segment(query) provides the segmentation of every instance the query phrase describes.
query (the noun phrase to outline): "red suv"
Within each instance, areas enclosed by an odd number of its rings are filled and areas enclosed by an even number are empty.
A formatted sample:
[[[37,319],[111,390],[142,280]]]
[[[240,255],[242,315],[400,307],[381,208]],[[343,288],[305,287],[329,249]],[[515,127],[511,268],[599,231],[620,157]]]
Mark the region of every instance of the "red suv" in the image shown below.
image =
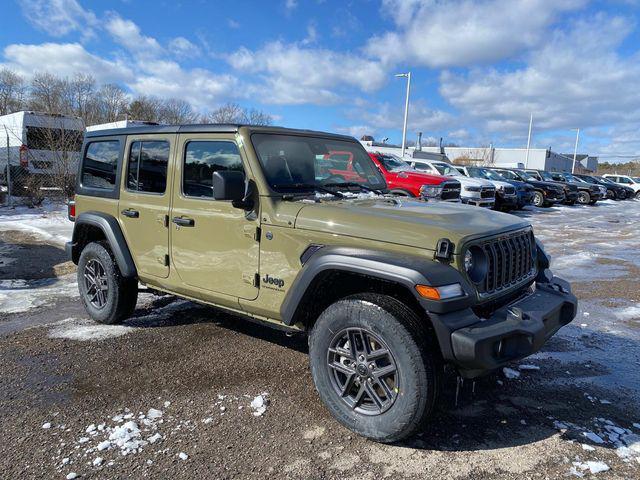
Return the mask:
[[[432,175],[416,171],[407,163],[398,157],[391,155],[379,153],[369,153],[370,157],[385,178],[390,193],[403,196],[416,197],[427,199],[453,201],[459,201],[461,188],[460,182],[450,177]],[[354,167],[352,152],[332,151],[324,156],[326,172],[337,181],[362,182],[366,181]]]

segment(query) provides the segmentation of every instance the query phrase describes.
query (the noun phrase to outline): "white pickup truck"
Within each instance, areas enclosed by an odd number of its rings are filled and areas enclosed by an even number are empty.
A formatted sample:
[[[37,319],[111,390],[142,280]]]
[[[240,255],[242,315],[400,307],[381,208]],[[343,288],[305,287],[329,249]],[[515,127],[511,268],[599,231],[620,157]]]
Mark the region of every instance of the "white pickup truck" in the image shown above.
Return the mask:
[[[417,170],[432,174],[453,177],[460,182],[462,188],[460,198],[463,203],[489,208],[493,208],[495,204],[496,187],[488,180],[467,177],[459,171],[452,165],[443,161],[438,161],[413,158],[404,158],[410,165]]]
[[[623,186],[632,188],[634,190],[636,199],[640,199],[640,178],[625,175],[611,174],[606,174],[602,176],[615,183]]]

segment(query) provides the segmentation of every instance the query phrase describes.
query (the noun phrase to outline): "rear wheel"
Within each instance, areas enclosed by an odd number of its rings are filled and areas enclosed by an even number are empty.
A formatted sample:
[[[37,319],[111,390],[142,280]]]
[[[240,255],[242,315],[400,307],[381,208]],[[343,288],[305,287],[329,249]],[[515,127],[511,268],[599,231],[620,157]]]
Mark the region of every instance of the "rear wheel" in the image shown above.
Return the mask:
[[[427,341],[417,315],[398,300],[384,295],[364,294],[338,301],[330,306],[320,315],[309,337],[311,371],[316,388],[321,398],[334,417],[342,424],[356,433],[373,440],[387,443],[405,439],[418,431],[431,413],[439,390],[439,352]]]
[[[585,191],[580,191],[578,194],[577,202],[583,205],[589,204],[591,201],[591,197],[589,193]]]
[[[77,274],[80,297],[88,314],[97,322],[107,324],[119,324],[133,313],[137,301],[138,289],[138,284],[136,279],[123,278],[107,242],[94,242],[88,244],[82,251],[78,264]]]

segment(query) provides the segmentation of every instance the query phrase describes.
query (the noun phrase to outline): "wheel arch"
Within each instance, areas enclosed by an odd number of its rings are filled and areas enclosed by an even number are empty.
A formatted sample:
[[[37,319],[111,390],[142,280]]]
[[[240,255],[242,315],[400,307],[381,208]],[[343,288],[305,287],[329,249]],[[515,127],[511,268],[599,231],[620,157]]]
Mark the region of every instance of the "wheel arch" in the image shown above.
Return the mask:
[[[77,264],[83,249],[90,242],[103,240],[107,241],[122,275],[124,278],[132,278],[137,276],[137,270],[124,236],[116,218],[108,214],[101,212],[89,211],[81,214],[76,218],[73,233],[72,242],[70,242],[70,252],[72,261]]]
[[[430,259],[391,253],[340,247],[329,247],[325,246],[316,251],[305,263],[287,293],[280,310],[282,320],[286,325],[301,324],[310,329],[317,317],[331,303],[354,294],[371,292],[387,294],[403,301],[423,317],[427,317],[427,311],[440,312],[446,309],[468,307],[473,301],[473,293],[458,271],[449,266]],[[440,302],[430,301],[419,296],[414,286],[419,284],[437,286],[460,282],[467,296],[457,299]]]

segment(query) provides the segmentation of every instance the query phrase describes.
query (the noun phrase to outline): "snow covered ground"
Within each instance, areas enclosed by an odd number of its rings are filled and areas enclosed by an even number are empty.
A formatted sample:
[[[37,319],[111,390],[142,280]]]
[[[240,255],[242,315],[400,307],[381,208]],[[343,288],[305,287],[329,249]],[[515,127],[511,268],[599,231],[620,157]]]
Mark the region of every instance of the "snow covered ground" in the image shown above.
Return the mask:
[[[30,208],[22,206],[13,208],[5,207],[0,207],[0,231],[20,231],[34,234],[43,240],[59,246],[64,247],[65,242],[70,241],[73,230],[73,223],[68,220],[67,215],[67,206],[51,203],[35,208]]]

